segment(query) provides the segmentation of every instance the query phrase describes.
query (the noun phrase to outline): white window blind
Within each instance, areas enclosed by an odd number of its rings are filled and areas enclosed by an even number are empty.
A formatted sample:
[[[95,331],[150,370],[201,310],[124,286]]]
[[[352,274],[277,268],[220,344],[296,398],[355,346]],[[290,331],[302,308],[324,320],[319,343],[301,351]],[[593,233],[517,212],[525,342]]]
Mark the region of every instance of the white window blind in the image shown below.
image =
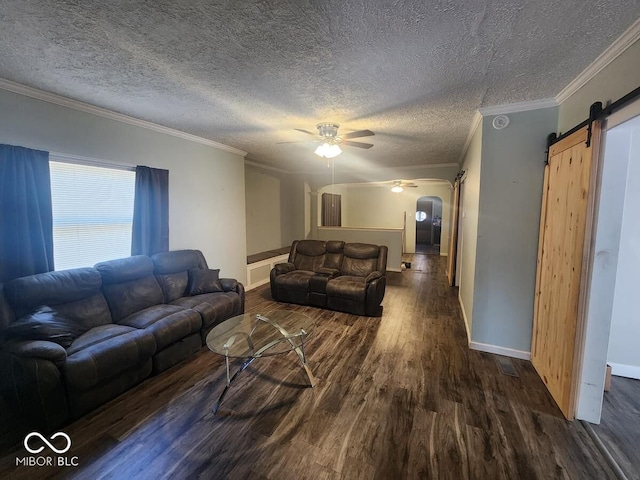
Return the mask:
[[[92,266],[97,262],[130,256],[135,183],[135,172],[130,169],[107,168],[98,166],[50,161],[51,185],[53,220],[54,261],[56,270]]]

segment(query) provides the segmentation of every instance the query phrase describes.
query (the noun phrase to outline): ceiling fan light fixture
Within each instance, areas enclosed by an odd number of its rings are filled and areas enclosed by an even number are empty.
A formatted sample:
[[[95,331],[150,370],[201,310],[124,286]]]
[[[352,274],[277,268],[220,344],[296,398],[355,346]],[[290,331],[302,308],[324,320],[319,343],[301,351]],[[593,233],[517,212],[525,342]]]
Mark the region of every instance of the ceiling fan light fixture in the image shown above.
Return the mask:
[[[323,158],[335,158],[343,152],[338,145],[325,142],[317,147],[314,153],[319,156]]]
[[[403,191],[403,187],[400,186],[400,185],[396,185],[391,188],[391,191],[395,193],[399,193]]]

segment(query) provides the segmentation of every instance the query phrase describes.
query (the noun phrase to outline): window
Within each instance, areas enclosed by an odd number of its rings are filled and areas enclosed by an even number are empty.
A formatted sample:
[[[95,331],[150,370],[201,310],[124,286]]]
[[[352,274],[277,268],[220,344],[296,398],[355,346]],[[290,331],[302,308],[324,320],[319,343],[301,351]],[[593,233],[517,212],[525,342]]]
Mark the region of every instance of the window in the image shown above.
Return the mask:
[[[51,160],[50,165],[53,223],[54,261],[56,270],[90,266],[101,261],[130,256],[131,250],[132,227],[135,183],[135,171],[130,168],[116,168],[56,161]]]

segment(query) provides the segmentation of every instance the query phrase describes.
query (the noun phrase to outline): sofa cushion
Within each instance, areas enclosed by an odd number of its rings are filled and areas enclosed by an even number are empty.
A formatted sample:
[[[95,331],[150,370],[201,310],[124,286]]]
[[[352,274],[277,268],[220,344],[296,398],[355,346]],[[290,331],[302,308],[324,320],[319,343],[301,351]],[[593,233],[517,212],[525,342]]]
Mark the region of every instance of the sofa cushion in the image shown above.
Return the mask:
[[[116,376],[131,367],[145,362],[156,352],[156,345],[154,337],[151,332],[122,325],[110,324],[96,327],[77,338],[67,350],[67,360],[63,368],[68,386],[76,390],[85,390]]]
[[[357,243],[346,243],[344,249],[344,255],[342,263],[341,271],[343,275],[354,276],[366,276],[373,271],[378,269],[378,259],[380,252],[380,247],[376,245]]]
[[[102,278],[95,268],[80,268],[68,270],[55,271],[17,278],[4,285],[4,294],[14,310],[18,318],[33,311],[44,304],[52,306],[77,301],[99,293],[102,285]]]
[[[339,270],[340,269],[343,257],[343,253],[345,242],[341,241],[326,241],[326,253],[323,267],[327,268]]]
[[[95,269],[99,272],[102,277],[102,281],[104,285],[117,284],[151,276],[154,270],[154,266],[153,261],[149,257],[142,255],[138,255],[125,258],[101,262],[95,265]]]
[[[165,302],[168,303],[188,294],[186,292],[189,278],[188,275],[188,271],[168,274],[156,274],[155,276],[163,292]]]
[[[109,306],[112,316],[114,322],[118,322],[133,313],[138,312],[146,308],[163,303],[164,299],[162,291],[154,276],[149,276],[144,278],[117,284],[104,285],[104,294]]]
[[[88,329],[83,328],[79,324],[68,319],[57,312],[48,306],[40,306],[36,311],[21,318],[10,324],[4,331],[4,335],[5,339],[14,340],[35,340],[50,341],[58,344],[65,348],[70,346],[74,339],[85,333]]]
[[[190,269],[188,275],[189,275],[189,279],[187,287],[187,295],[191,296],[209,293],[215,293],[224,291],[219,279],[219,269]]]
[[[150,307],[126,317],[118,322],[120,325],[124,325],[140,329],[145,329],[153,334],[156,342],[157,348],[159,350],[200,330],[202,326],[202,321],[201,317],[197,311],[184,308],[178,306],[162,304]]]
[[[366,292],[366,285],[365,278],[360,276],[353,276],[345,275],[329,280],[326,287],[327,296],[339,297],[363,303],[364,304]]]
[[[242,311],[242,302],[240,296],[234,292],[223,292],[219,293],[212,293],[180,298],[171,304],[195,310],[201,315],[204,329],[210,328],[224,320],[241,313]]]
[[[200,263],[200,257],[197,251],[193,250],[180,250],[154,254],[151,258],[154,264],[154,274],[163,291],[165,302],[169,303],[185,295],[188,282],[188,271],[198,267]]]
[[[55,310],[60,314],[79,325],[79,327],[86,331],[97,326],[112,323],[112,319],[108,304],[102,293],[98,293],[89,297],[69,303],[55,305]]]
[[[278,275],[275,279],[276,286],[279,287],[291,290],[295,290],[308,291],[310,279],[316,274],[312,271],[302,270],[295,270],[293,271],[282,275]]]
[[[292,251],[289,258],[289,262],[293,263],[297,269],[303,270],[314,271],[323,266],[325,258],[326,248],[326,242],[318,240],[302,240],[294,242],[292,246]]]
[[[103,279],[103,293],[108,303],[114,323],[134,313],[140,311],[151,306],[164,303],[164,298],[162,290],[153,274],[154,266],[152,260],[148,257],[140,255],[126,258],[113,260],[96,264],[95,268],[99,271]]]
[[[175,251],[165,252],[154,254],[151,258],[154,265],[154,272],[157,274],[169,274],[181,272],[186,272],[191,269],[198,268],[200,259],[195,250],[179,250]]]

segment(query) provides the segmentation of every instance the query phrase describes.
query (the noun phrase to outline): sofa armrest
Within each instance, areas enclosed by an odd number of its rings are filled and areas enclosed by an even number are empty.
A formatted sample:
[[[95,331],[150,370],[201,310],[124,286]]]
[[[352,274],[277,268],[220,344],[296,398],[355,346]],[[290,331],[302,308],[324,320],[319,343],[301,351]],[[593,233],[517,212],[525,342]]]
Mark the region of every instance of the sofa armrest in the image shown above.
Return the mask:
[[[59,427],[68,422],[71,417],[68,406],[66,391],[61,370],[52,360],[42,357],[46,355],[60,359],[61,353],[56,347],[61,348],[66,359],[66,353],[62,347],[54,343],[55,347],[49,349],[51,342],[17,342],[8,348],[5,344],[0,352],[0,395],[7,403],[9,410],[21,425],[34,429],[49,431]],[[7,348],[16,352],[9,352]]]
[[[331,268],[325,267],[321,267],[317,269],[316,274],[328,276],[332,278],[335,277],[339,276],[340,272],[338,269]]]
[[[380,275],[370,281],[367,281],[366,287],[365,314],[368,316],[378,317],[382,315],[382,308],[381,304],[384,297],[386,286],[386,277],[378,272],[373,272],[369,275],[378,274]]]
[[[222,287],[225,292],[233,291],[237,291],[238,282],[236,279],[230,278],[219,278]]]
[[[43,359],[48,360],[60,367],[65,363],[67,356],[66,350],[60,345],[56,343],[48,341],[39,341],[14,341],[3,344],[2,350],[19,357]]]
[[[365,278],[365,282],[368,283],[383,276],[381,272],[377,271],[373,271]]]
[[[296,269],[295,265],[293,263],[287,262],[285,263],[280,263],[275,265],[274,268],[276,275],[278,275],[288,273]]]
[[[245,305],[245,292],[244,285],[240,282],[235,279],[231,278],[220,278],[220,282],[224,291],[227,292],[233,292],[237,293],[240,297],[241,303],[241,311],[238,313],[244,313]]]

